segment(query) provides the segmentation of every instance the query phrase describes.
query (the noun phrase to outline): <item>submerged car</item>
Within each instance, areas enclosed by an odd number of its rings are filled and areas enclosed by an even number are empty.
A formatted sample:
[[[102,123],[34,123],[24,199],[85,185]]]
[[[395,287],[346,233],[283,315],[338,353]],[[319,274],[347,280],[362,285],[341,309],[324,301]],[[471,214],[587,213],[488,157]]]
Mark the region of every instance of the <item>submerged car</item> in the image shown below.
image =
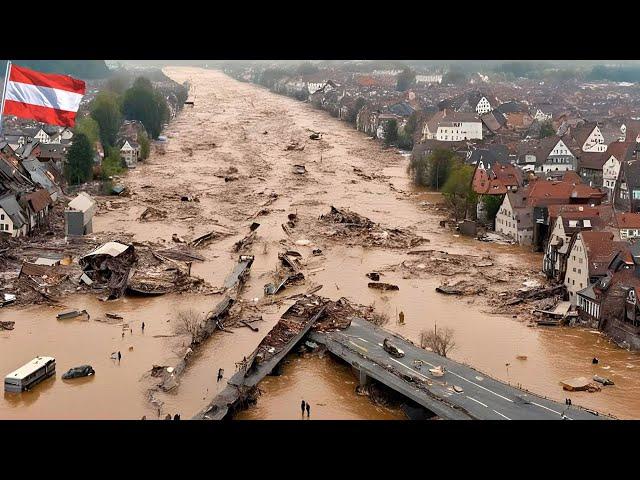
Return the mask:
[[[404,351],[398,348],[397,346],[390,342],[389,338],[385,338],[383,343],[383,347],[386,352],[387,352],[391,355],[397,358],[401,358],[405,355]]]
[[[62,375],[62,379],[70,379],[84,377],[94,375],[95,373],[94,369],[89,365],[84,365],[72,368]]]

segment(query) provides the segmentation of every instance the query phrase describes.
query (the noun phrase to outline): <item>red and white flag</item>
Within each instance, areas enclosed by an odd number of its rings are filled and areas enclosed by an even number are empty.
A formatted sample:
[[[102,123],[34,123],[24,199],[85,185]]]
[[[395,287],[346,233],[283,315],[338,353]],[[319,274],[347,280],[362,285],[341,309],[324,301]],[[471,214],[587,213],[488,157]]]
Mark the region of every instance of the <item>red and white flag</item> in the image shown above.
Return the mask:
[[[11,64],[5,94],[3,114],[31,119],[48,124],[70,127],[74,126],[76,113],[87,88],[84,81],[60,74],[46,74]]]

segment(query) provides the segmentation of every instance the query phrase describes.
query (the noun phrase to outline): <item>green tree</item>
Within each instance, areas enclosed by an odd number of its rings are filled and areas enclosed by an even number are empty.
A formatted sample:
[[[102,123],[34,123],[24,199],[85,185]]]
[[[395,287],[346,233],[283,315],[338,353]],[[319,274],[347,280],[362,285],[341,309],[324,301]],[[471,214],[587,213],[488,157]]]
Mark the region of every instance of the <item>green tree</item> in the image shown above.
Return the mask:
[[[487,216],[487,221],[493,222],[498,212],[503,201],[504,197],[503,195],[483,195],[480,201],[481,201]]]
[[[97,122],[90,116],[85,116],[76,122],[74,129],[74,135],[80,133],[84,134],[87,138],[92,146],[93,148],[100,139],[100,128]]]
[[[138,134],[138,142],[140,146],[140,160],[144,160],[148,158],[150,153],[150,141],[147,133],[144,131]]]
[[[448,177],[452,166],[458,161],[455,153],[449,150],[443,149],[435,149],[431,154],[427,156],[415,153],[412,156],[408,169],[409,173],[412,177],[415,184],[437,190],[443,187]]]
[[[69,184],[79,184],[85,182],[91,178],[93,165],[94,151],[86,135],[79,133],[73,136],[73,143],[70,148],[67,155],[66,177]]]
[[[349,113],[348,121],[351,123],[355,124],[357,119],[357,116],[359,112],[366,104],[366,100],[362,97],[358,97],[356,100],[353,108]]]
[[[414,134],[417,127],[418,116],[418,112],[415,112],[410,115],[405,124],[403,128],[399,130],[398,147],[407,150],[412,150],[414,142],[413,139]]]
[[[125,169],[125,165],[121,157],[120,152],[116,147],[110,147],[106,153],[106,155],[102,163],[102,175],[104,180],[108,180],[112,176],[121,174]]]
[[[392,119],[387,121],[384,125],[383,129],[384,133],[384,144],[388,146],[396,143],[398,139],[398,127],[396,119]]]
[[[447,205],[452,211],[456,220],[467,218],[470,211],[474,212],[476,208],[470,209],[475,206],[477,201],[477,196],[472,188],[472,181],[474,170],[473,166],[461,163],[457,163],[451,170],[448,176],[447,180],[442,189]]]
[[[115,145],[117,134],[121,126],[122,118],[120,107],[120,100],[118,96],[111,92],[102,91],[98,94],[92,103],[90,115],[99,125],[100,138],[104,148]]]
[[[547,137],[555,135],[555,130],[551,122],[552,121],[546,121],[542,123],[541,122],[540,129],[539,138],[541,139]]]
[[[126,91],[123,98],[122,109],[125,118],[132,120],[137,120],[141,122],[152,138],[157,138],[162,130],[162,126],[169,118],[169,109],[166,100],[162,94],[154,89],[150,81],[143,77],[139,77],[135,81],[132,87]]]
[[[409,68],[404,68],[400,74],[399,72],[397,79],[396,90],[403,92],[409,89],[415,82],[415,73]]]

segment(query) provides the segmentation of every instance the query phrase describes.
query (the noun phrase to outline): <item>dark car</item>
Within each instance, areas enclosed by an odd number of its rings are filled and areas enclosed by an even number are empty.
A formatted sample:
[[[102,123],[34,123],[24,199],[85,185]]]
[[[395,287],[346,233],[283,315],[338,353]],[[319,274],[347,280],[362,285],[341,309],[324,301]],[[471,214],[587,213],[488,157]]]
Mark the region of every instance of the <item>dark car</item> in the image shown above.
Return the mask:
[[[62,375],[62,379],[70,379],[89,376],[96,374],[94,370],[91,365],[83,365],[81,366],[72,368]]]
[[[400,358],[404,357],[405,354],[403,350],[399,349],[397,346],[390,342],[388,338],[385,338],[383,342],[383,347],[386,352],[395,357]]]

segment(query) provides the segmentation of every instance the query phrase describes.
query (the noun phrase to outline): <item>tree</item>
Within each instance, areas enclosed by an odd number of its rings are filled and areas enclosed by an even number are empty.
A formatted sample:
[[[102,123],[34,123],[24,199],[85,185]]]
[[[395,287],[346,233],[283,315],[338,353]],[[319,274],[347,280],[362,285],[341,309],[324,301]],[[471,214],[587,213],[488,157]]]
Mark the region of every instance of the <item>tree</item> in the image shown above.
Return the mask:
[[[94,151],[86,135],[79,133],[74,135],[73,142],[68,152],[67,157],[66,177],[70,184],[79,184],[85,182],[90,179],[92,175],[92,171],[94,155]]]
[[[117,136],[122,120],[119,97],[115,93],[103,91],[98,94],[92,103],[90,115],[99,125],[100,138],[102,143],[105,148],[115,145]]]
[[[124,163],[121,157],[120,152],[116,147],[110,147],[106,153],[107,154],[104,159],[102,163],[102,175],[104,180],[107,180],[116,175],[120,174],[124,171],[125,167]]]
[[[177,314],[178,323],[176,327],[176,333],[187,334],[191,337],[192,342],[197,339],[201,332],[203,327],[203,315],[193,309],[179,311]]]
[[[148,158],[150,153],[150,142],[147,132],[143,131],[138,134],[138,142],[140,146],[140,160],[144,160]]]
[[[452,168],[449,174],[446,182],[442,189],[447,205],[452,211],[456,220],[466,218],[470,207],[476,205],[477,196],[473,190],[471,184],[473,176],[474,168],[470,165],[459,163]]]
[[[357,120],[357,116],[360,111],[366,104],[366,100],[362,97],[358,97],[355,102],[353,109],[350,111],[348,121],[351,123],[355,124]]]
[[[125,118],[132,120],[137,120],[141,122],[154,140],[161,133],[162,125],[169,119],[169,109],[165,98],[160,92],[156,91],[150,81],[143,77],[138,77],[131,88],[126,91],[123,98],[122,109]]]
[[[418,112],[413,112],[409,117],[406,122],[404,126],[399,132],[399,136],[397,144],[399,148],[406,150],[412,150],[414,142],[413,141],[413,137],[417,126],[418,116]]]
[[[384,133],[384,143],[388,146],[396,143],[398,139],[398,127],[396,119],[392,119],[387,121],[384,125],[383,129]]]
[[[85,135],[92,146],[93,147],[100,139],[100,128],[97,122],[90,116],[85,116],[76,122],[74,129],[74,135],[81,133]]]
[[[398,75],[397,79],[396,90],[403,92],[409,89],[415,82],[415,73],[409,68],[404,68]]]
[[[432,331],[423,330],[421,333],[420,346],[424,349],[430,349],[435,353],[443,357],[447,357],[447,354],[451,352],[456,346],[454,339],[454,330],[449,327],[438,329],[434,324],[434,330]]]
[[[483,195],[481,199],[482,204],[486,213],[487,221],[489,222],[493,222],[498,212],[503,201],[504,197],[503,195]]]
[[[552,121],[545,121],[540,124],[540,130],[539,137],[540,139],[551,136],[555,135],[555,130],[551,122]]]
[[[416,152],[412,156],[408,169],[409,173],[413,178],[414,184],[427,187],[437,190],[441,189],[445,183],[449,175],[449,171],[456,160],[456,154],[450,150],[442,149],[435,149],[430,155],[426,156]]]

